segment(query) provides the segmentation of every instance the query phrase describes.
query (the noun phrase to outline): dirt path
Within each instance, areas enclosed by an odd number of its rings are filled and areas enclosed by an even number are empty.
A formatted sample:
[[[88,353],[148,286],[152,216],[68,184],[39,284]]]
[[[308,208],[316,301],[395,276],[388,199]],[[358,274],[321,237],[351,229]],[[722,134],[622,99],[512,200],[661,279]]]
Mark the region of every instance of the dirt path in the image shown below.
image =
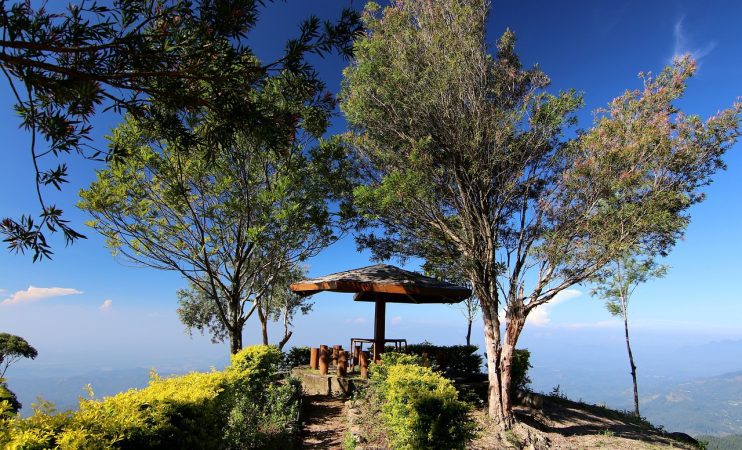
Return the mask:
[[[302,449],[343,449],[343,441],[347,432],[347,417],[343,400],[327,396],[305,396],[303,400],[303,410]]]

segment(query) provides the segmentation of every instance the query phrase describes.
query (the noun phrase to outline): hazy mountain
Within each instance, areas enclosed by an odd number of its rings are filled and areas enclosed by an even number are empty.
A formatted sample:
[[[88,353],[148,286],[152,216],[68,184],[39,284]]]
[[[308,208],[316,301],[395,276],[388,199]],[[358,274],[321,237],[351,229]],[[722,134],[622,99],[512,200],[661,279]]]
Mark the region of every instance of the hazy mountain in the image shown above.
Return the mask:
[[[672,430],[680,430],[692,435],[715,435],[742,434],[742,370],[714,377],[696,379],[688,382],[682,383],[670,389],[644,399],[642,404],[643,412],[654,424],[661,424]]]

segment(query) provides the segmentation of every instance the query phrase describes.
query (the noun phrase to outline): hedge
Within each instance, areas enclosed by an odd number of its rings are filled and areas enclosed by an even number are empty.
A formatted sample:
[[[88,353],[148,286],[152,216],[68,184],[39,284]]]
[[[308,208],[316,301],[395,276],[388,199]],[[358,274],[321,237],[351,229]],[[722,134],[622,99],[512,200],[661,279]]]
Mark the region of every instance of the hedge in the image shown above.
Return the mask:
[[[31,416],[24,419],[8,414],[4,415],[0,437],[0,447],[12,449],[36,449],[49,448],[70,449],[223,448],[254,448],[279,447],[276,441],[285,441],[287,432],[296,431],[295,422],[300,391],[295,380],[279,385],[272,382],[282,355],[275,347],[252,346],[231,357],[231,365],[226,370],[164,378],[154,375],[146,388],[129,390],[101,400],[81,399],[77,411],[56,412],[51,404],[43,401],[36,405]],[[246,416],[251,420],[238,420]]]
[[[473,345],[438,346],[427,342],[416,344],[411,344],[407,346],[407,353],[416,355],[422,357],[425,353],[433,369],[441,372],[448,377],[470,377],[480,374],[482,370],[483,360],[482,356],[478,352],[478,347]],[[393,347],[387,347],[386,351],[394,351]]]
[[[475,434],[475,424],[468,416],[469,406],[458,398],[458,393],[452,382],[427,367],[420,366],[420,357],[388,353],[383,355],[381,365],[372,365],[371,395],[376,395],[381,402],[382,419],[386,428],[388,441],[394,449],[403,450],[434,449],[464,449]]]

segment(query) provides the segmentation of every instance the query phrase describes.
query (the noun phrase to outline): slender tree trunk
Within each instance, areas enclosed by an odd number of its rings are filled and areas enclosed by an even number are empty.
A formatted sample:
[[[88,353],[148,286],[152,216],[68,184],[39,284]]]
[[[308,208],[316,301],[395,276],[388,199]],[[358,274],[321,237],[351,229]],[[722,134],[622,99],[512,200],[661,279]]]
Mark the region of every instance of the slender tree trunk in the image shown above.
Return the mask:
[[[259,320],[261,324],[262,340],[263,345],[269,345],[268,337],[268,333],[267,326],[268,318],[261,307],[262,306],[258,306],[257,309]]]
[[[278,347],[281,351],[285,345],[291,337],[293,333],[289,328],[290,325],[288,311],[286,307],[284,310],[284,336],[279,343]]]
[[[243,345],[242,338],[242,330],[240,326],[239,330],[235,330],[229,329],[230,350],[231,354],[235,354],[242,350]]]
[[[633,384],[634,406],[634,413],[636,417],[640,417],[639,404],[638,388],[636,368],[630,343],[629,330],[627,312],[625,308],[623,312],[625,338],[627,351],[629,359]]]
[[[490,417],[498,423],[508,428],[505,418],[505,411],[503,407],[501,393],[501,381],[500,364],[501,342],[500,330],[495,308],[489,308],[487,300],[480,298],[483,314],[485,346],[487,356],[488,376],[488,412]]]
[[[500,364],[501,376],[501,388],[502,406],[504,413],[504,418],[503,422],[506,429],[510,427],[514,424],[514,417],[512,411],[513,403],[511,370],[515,353],[515,349],[520,334],[525,323],[525,318],[524,308],[510,308],[507,322],[505,338],[502,348]]]
[[[471,345],[471,335],[473,319],[469,315],[468,321],[466,339],[466,345],[469,346]]]

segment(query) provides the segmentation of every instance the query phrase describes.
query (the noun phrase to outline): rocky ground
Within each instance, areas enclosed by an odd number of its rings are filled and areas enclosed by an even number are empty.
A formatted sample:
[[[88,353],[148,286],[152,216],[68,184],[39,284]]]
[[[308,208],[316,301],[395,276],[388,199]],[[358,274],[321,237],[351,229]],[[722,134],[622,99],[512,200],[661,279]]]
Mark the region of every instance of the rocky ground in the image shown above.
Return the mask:
[[[489,421],[485,408],[477,408],[472,411],[472,416],[479,424],[479,437],[468,446],[473,450],[525,449],[534,450],[624,449],[628,450],[655,449],[697,449],[697,445],[690,437],[679,433],[668,433],[630,415],[598,406],[575,402],[566,399],[546,396],[536,396],[532,406],[518,406],[514,409],[519,423],[510,432],[502,433]],[[355,436],[356,450],[382,450],[387,448],[379,416],[373,405],[368,405],[361,401],[344,403],[345,419],[344,428],[337,424],[341,419],[337,417],[328,421],[330,429],[337,429],[333,443],[340,443],[338,447],[331,446],[306,448],[343,448],[342,443]]]
[[[699,448],[690,437],[677,433],[667,433],[642,420],[638,420],[629,415],[602,407],[575,402],[565,399],[541,396],[538,407],[517,406],[515,411],[519,422],[510,432],[504,433],[494,432],[495,428],[488,420],[485,409],[477,409],[472,413],[480,427],[480,436],[470,445],[472,450],[506,449],[531,449],[536,450],[547,449],[568,450],[591,449],[694,449]]]

